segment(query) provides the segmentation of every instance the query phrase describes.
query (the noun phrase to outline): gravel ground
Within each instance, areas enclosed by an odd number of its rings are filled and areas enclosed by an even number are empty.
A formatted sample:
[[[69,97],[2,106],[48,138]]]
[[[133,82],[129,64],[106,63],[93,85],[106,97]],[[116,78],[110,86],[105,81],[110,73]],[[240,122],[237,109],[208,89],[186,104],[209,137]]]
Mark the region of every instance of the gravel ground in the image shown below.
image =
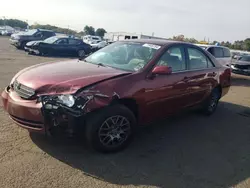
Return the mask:
[[[30,134],[25,130],[13,124],[4,111],[0,102],[0,188],[43,187],[65,187],[69,188],[86,187],[145,187],[187,188],[238,187],[250,187],[250,77],[233,75],[232,86],[229,93],[221,101],[217,111],[213,116],[207,117],[194,113],[183,113],[167,120],[142,129],[129,147],[125,151],[115,154],[99,154],[87,149],[75,140],[47,138],[36,134]],[[59,58],[48,58],[31,56],[10,46],[7,38],[0,37],[0,92],[6,86],[17,71],[25,67],[35,64],[48,61],[59,61]]]

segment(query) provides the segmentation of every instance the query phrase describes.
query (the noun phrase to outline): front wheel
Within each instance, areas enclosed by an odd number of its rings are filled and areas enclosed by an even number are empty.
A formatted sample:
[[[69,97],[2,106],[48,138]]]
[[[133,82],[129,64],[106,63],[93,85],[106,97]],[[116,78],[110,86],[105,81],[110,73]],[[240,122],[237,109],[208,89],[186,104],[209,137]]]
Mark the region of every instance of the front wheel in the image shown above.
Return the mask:
[[[214,88],[216,89],[213,89],[209,97],[205,102],[203,106],[203,111],[205,115],[209,115],[213,114],[216,110],[218,105],[219,99],[220,101],[220,96],[221,96],[220,92],[218,88]]]
[[[115,152],[120,150],[126,147],[129,143],[133,135],[136,124],[136,120],[134,115],[129,109],[122,105],[115,105],[106,107],[98,112],[91,114],[86,123],[86,130],[85,132],[87,141],[90,146],[96,150],[102,152]]]

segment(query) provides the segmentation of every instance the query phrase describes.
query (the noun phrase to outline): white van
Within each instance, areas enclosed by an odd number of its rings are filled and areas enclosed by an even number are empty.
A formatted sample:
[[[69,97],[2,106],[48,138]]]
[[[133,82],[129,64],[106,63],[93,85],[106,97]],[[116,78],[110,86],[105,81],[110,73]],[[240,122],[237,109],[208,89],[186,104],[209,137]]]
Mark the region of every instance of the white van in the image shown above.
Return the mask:
[[[198,46],[199,46],[209,52],[223,65],[229,66],[230,68],[232,60],[230,49],[226,47],[222,46],[213,45],[195,44]]]

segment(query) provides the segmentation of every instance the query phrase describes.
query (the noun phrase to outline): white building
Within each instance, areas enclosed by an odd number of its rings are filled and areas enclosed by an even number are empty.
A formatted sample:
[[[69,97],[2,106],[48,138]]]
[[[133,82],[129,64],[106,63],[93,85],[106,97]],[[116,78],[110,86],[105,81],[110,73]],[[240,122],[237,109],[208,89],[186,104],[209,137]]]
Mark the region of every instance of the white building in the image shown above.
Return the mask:
[[[109,33],[105,33],[104,38],[106,40],[109,42],[111,41],[114,42],[112,41],[117,41],[129,39],[167,39],[165,38],[158,37],[146,35],[133,33],[121,32],[107,32]]]

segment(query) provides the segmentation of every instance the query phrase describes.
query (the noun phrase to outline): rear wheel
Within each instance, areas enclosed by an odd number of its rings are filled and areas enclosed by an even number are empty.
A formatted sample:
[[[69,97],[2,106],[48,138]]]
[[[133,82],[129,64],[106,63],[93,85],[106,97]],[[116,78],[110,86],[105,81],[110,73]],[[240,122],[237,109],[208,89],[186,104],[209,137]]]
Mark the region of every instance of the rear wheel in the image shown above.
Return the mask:
[[[213,114],[216,111],[218,104],[219,101],[221,96],[220,90],[218,88],[214,88],[209,97],[206,101],[203,106],[203,110],[204,114],[209,115]]]
[[[136,125],[136,120],[134,115],[129,109],[122,105],[113,105],[115,106],[110,106],[103,109],[93,114],[87,119],[86,126],[86,130],[85,132],[87,141],[90,146],[96,150],[102,152],[115,152],[120,150],[126,147],[129,143],[131,139],[134,132],[134,129]]]

